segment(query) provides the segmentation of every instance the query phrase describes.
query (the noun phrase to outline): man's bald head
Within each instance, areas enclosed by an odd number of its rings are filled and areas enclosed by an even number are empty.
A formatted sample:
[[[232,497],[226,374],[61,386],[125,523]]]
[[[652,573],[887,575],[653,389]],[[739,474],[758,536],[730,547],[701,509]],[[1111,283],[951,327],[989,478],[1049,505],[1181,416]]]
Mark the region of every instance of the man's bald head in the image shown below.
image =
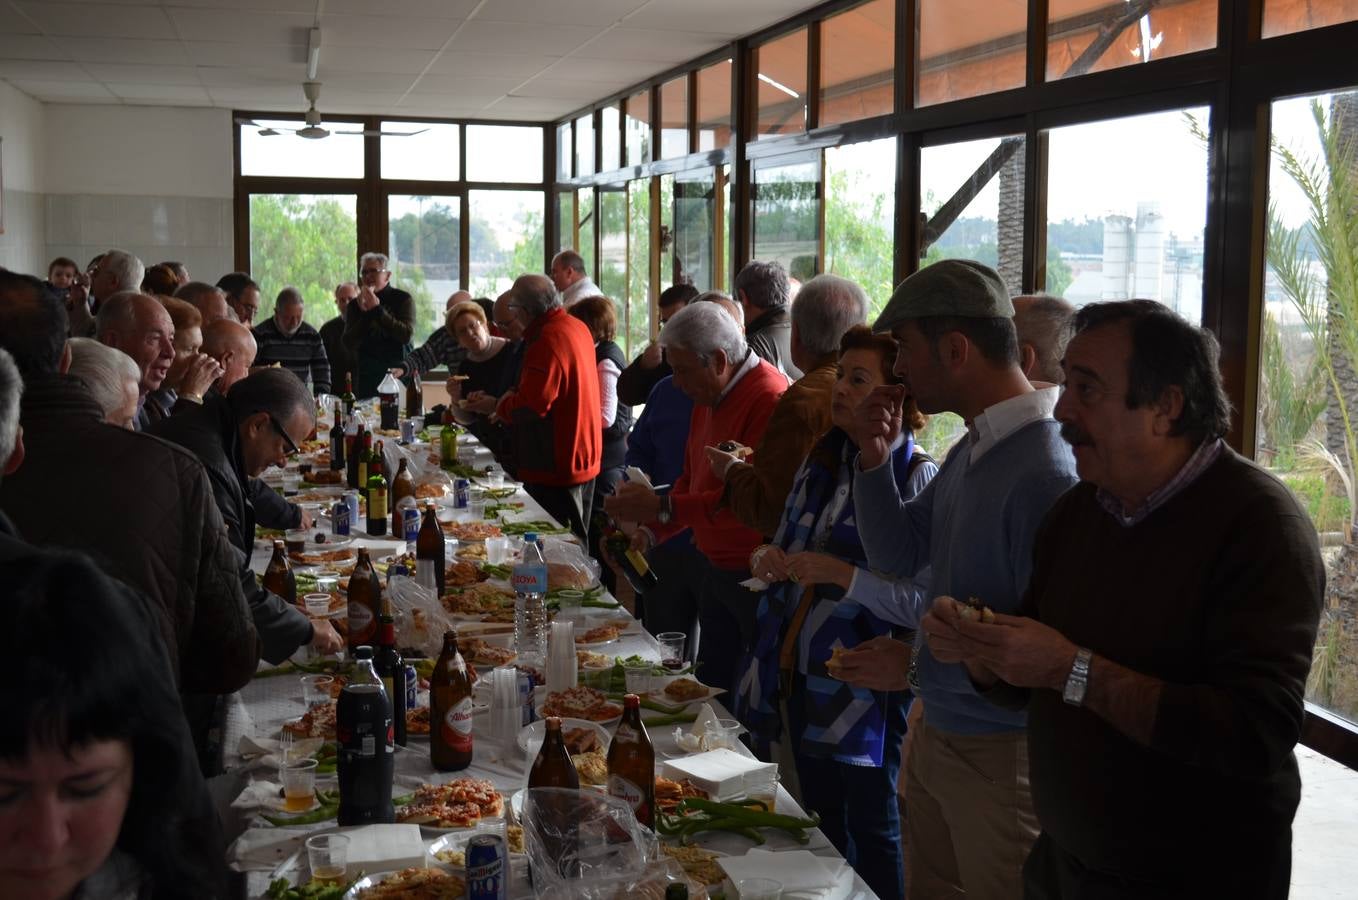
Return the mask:
[[[472,296],[467,290],[458,290],[449,296],[445,304],[445,314],[456,305],[461,302],[474,300]]]
[[[230,308],[224,291],[213,285],[203,282],[189,282],[178,289],[173,296],[191,303],[198,310],[202,317],[204,326],[219,319],[237,320],[235,314]]]
[[[1014,311],[1013,320],[1020,347],[1020,362],[1025,375],[1029,380],[1059,384],[1062,380],[1061,361],[1075,307],[1065,299],[1045,294],[1015,296],[1012,300]]]
[[[160,388],[174,360],[174,326],[169,312],[154,296],[134,291],[126,291],[115,294],[103,301],[96,319],[96,336],[101,343],[122,351],[134,360],[142,374],[139,390],[143,396]]]
[[[203,327],[203,341],[201,352],[217,360],[225,370],[218,383],[218,389],[224,393],[234,384],[247,376],[257,354],[257,345],[251,330],[238,322],[220,319]]]
[[[510,290],[500,295],[495,301],[493,307],[493,319],[496,326],[505,337],[512,341],[522,340],[523,330],[523,325],[510,303],[514,300],[514,292]]]

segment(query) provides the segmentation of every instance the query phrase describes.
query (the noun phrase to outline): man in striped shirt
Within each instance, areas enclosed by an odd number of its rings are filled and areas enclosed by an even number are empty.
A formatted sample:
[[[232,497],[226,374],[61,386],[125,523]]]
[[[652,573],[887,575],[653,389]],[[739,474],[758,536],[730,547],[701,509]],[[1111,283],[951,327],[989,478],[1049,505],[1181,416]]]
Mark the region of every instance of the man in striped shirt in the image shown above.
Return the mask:
[[[295,374],[304,383],[310,383],[315,394],[328,393],[331,388],[331,370],[322,338],[316,329],[303,321],[304,303],[301,293],[293,287],[285,287],[277,297],[274,316],[252,329],[259,348],[254,365],[263,367],[278,363]]]

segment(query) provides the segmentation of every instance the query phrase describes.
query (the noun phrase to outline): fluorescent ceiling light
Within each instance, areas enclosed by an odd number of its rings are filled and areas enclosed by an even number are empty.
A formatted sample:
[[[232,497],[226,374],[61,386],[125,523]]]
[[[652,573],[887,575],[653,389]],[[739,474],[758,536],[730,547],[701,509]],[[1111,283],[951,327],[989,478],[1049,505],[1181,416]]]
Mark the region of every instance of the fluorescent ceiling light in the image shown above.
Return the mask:
[[[799,99],[800,95],[795,91],[775,80],[761,73],[756,77],[761,81],[785,93],[795,99]]]
[[[307,80],[314,81],[317,77],[318,68],[321,45],[321,29],[317,27],[312,27],[309,32],[307,63]]]

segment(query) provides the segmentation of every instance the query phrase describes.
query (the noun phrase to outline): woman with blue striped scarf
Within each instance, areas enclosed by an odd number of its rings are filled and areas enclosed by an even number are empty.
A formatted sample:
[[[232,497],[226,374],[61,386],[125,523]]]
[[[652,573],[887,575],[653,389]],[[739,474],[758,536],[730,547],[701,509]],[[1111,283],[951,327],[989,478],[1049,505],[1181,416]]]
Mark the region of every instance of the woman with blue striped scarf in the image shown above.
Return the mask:
[[[793,751],[804,804],[822,817],[821,829],[879,897],[902,897],[904,892],[896,787],[910,695],[907,690],[877,691],[838,680],[827,665],[834,651],[892,640],[892,627],[858,602],[868,594],[893,596],[895,604],[919,604],[927,597],[925,572],[913,582],[896,582],[871,572],[857,532],[853,507],[853,480],[858,450],[846,432],[856,406],[877,386],[902,382],[893,374],[894,342],[859,325],[846,333],[840,344],[839,377],[832,392],[832,428],[811,451],[795,478],[774,543],[762,546],[751,557],[751,572],[771,584],[760,600],[754,647],[741,666],[735,702],[736,714],[749,729],[757,752],[767,759],[772,742],[787,742]],[[938,470],[936,464],[914,446],[913,435],[925,422],[912,401],[906,400],[904,429],[890,459],[903,500],[918,494]],[[899,645],[900,659],[908,658],[908,644]]]

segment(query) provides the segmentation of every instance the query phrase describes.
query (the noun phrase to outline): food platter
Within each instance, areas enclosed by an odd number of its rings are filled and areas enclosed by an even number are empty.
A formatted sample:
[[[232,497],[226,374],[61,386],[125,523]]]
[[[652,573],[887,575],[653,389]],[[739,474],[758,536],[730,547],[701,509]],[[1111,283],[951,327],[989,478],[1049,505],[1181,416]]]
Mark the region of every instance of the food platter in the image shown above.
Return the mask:
[[[527,753],[530,761],[536,757],[536,748],[540,748],[545,735],[545,721],[540,719],[520,729],[517,738],[518,747]],[[607,729],[601,724],[583,719],[566,717],[561,720],[563,735],[577,729],[589,730],[594,732],[600,746],[606,749],[611,738]]]
[[[424,869],[414,868],[397,871],[378,873],[360,878],[343,896],[343,900],[392,900],[396,898],[417,896],[431,900],[463,900],[466,890],[465,877],[443,868],[432,868]],[[406,886],[388,885],[389,890],[384,891],[381,885],[398,879],[424,883],[417,886],[413,884]],[[448,886],[445,891],[435,891],[434,885],[444,883]]]

